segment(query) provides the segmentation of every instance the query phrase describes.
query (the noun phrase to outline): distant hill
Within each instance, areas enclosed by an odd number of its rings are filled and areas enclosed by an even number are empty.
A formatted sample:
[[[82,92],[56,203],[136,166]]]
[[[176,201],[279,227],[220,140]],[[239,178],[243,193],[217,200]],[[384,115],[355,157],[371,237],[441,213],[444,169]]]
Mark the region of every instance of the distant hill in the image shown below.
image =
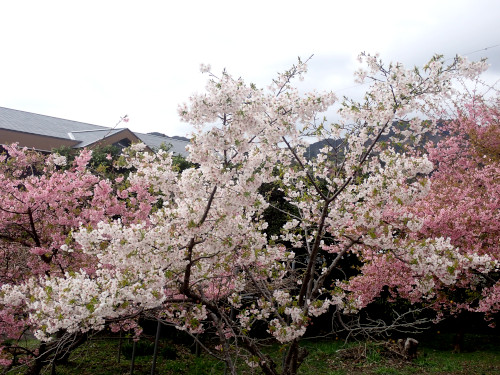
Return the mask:
[[[342,155],[345,148],[343,144],[345,140],[339,139],[326,139],[313,143],[308,146],[306,150],[306,154],[305,154],[307,159],[311,159],[317,157],[319,153],[320,149],[326,146],[329,146],[337,150],[338,154]]]
[[[337,155],[338,155],[340,158],[345,150],[345,144],[343,139],[326,139],[313,143],[308,146],[306,150],[306,158],[310,159],[318,156],[319,150],[328,145],[337,150]],[[428,142],[432,142],[436,144],[445,136],[449,133],[445,132],[441,132],[440,134],[432,134],[428,132],[422,138],[420,142],[416,147],[422,151]],[[392,129],[389,134],[384,135],[380,137],[379,142],[388,142],[395,134]],[[403,123],[395,123],[392,125],[400,127],[402,131],[407,124]],[[393,142],[392,145],[395,149],[397,153],[401,151],[401,147]]]

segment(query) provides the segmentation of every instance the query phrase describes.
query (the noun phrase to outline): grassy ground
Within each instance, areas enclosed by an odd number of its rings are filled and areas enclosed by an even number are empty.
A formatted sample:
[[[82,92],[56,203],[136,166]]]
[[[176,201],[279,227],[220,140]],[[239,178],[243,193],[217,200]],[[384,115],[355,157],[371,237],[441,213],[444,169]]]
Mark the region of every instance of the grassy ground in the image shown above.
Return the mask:
[[[463,353],[451,353],[452,335],[435,335],[419,338],[423,344],[419,349],[418,358],[411,362],[404,361],[391,355],[385,350],[383,345],[370,343],[353,343],[346,345],[341,340],[315,341],[310,340],[303,343],[310,353],[298,372],[302,375],[347,375],[370,374],[404,375],[411,374],[436,374],[443,375],[456,374],[487,375],[500,374],[500,343],[497,336],[475,335],[468,334],[466,338]],[[118,362],[118,340],[97,338],[75,351],[67,364],[57,366],[57,375],[113,375],[130,374],[130,358],[131,345],[125,343],[120,352],[120,362]],[[197,375],[224,374],[224,364],[204,355],[198,357],[190,352],[188,348],[164,342],[159,353],[156,373],[164,375],[175,374]],[[134,375],[150,374],[151,369],[152,355],[146,353],[152,346],[143,344],[136,349],[141,355],[136,357]],[[258,374],[259,371],[246,368],[241,371],[242,375]],[[172,354],[172,349],[176,349],[177,359],[168,359]],[[20,374],[20,371],[10,371],[9,375]],[[50,375],[50,369],[46,369],[45,373]],[[280,353],[273,353],[275,357]]]
[[[308,375],[318,374],[341,375],[376,374],[398,375],[421,374],[438,374],[443,375],[456,374],[487,375],[500,374],[500,343],[498,337],[470,335],[466,337],[465,350],[461,353],[452,353],[451,346],[452,338],[450,334],[424,340],[424,345],[420,347],[417,359],[410,362],[402,360],[391,355],[386,351],[382,345],[368,344],[351,344],[343,351],[336,352],[328,343],[319,343],[312,345],[311,354],[303,366],[301,374]],[[352,355],[339,355],[343,352],[352,353]]]

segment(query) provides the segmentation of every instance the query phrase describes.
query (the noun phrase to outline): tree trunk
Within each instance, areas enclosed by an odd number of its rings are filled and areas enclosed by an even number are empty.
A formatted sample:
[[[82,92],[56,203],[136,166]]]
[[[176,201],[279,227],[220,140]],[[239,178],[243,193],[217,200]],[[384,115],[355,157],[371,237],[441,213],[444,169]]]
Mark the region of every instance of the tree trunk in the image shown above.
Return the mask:
[[[34,358],[31,365],[26,369],[25,375],[39,375],[44,366],[45,366],[47,357],[48,357],[47,346],[45,343],[41,343],[39,347],[39,353],[38,357]]]
[[[284,363],[283,368],[282,375],[296,375],[299,368],[303,361],[308,355],[308,351],[304,348],[300,347],[297,340],[294,340],[290,346],[286,357]]]
[[[455,323],[455,335],[453,341],[453,352],[456,353],[461,353],[463,350],[464,341],[465,329],[466,318],[464,313],[462,312],[457,316],[454,323]]]
[[[78,334],[73,341],[66,341],[67,344],[61,347],[61,343],[57,340],[48,344],[44,343],[41,343],[38,349],[39,355],[35,358],[33,360],[26,370],[24,375],[39,375],[45,366],[54,362],[55,364],[66,363],[69,359],[71,352],[87,341],[88,337],[87,333],[83,334]],[[55,370],[51,370],[52,373]],[[55,366],[52,367],[55,369]]]
[[[465,331],[463,325],[459,325],[455,334],[453,342],[453,352],[456,353],[460,353],[463,351],[464,339]]]

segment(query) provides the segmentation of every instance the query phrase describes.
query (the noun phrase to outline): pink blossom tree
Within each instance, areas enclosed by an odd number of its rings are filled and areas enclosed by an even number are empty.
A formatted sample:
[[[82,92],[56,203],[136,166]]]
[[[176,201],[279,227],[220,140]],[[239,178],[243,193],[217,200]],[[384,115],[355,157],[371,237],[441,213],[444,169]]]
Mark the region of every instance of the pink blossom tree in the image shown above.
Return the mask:
[[[422,236],[441,236],[449,238],[452,244],[464,255],[472,257],[478,255],[487,255],[498,261],[500,257],[500,166],[500,97],[496,95],[492,98],[475,98],[458,109],[458,118],[443,125],[444,139],[436,145],[432,145],[428,148],[430,160],[437,166],[431,178],[432,187],[429,195],[419,208],[424,222],[421,231]],[[491,315],[499,311],[500,307],[498,276],[472,273],[454,287],[478,292],[472,293],[465,300],[454,300],[446,297],[446,292],[436,300],[441,304],[445,304],[452,310],[466,309],[485,313]]]
[[[141,185],[119,183],[120,178],[112,182],[89,172],[88,165],[92,152],[87,150],[82,151],[71,165],[66,165],[66,157],[56,154],[48,156],[12,145],[4,147],[0,160],[0,283],[3,295],[12,288],[30,283],[43,286],[43,279],[54,278],[64,278],[66,274],[81,270],[89,274],[95,274],[98,260],[75,247],[72,237],[72,231],[82,226],[90,228],[103,221],[108,221],[115,217],[126,223],[138,221],[147,221],[148,215],[155,200]],[[48,355],[52,355],[54,345],[49,347],[43,344],[35,350],[22,346],[21,337],[32,329],[33,317],[29,317],[25,302],[19,298],[15,303],[3,303],[0,312],[0,333],[5,340],[14,340],[14,344],[4,347],[4,365],[12,365],[11,358],[18,354],[34,361],[29,371],[37,372]],[[66,246],[74,247],[72,252],[60,251]],[[62,346],[58,348],[63,352],[69,348]]]
[[[450,238],[452,244],[458,248],[461,253],[467,256],[488,255],[498,261],[500,256],[500,245],[498,241],[500,234],[500,99],[497,92],[492,98],[476,97],[458,108],[458,117],[454,120],[443,125],[444,139],[436,145],[431,145],[428,149],[430,157],[437,167],[431,178],[432,188],[428,197],[420,206],[420,214],[424,219],[424,224],[421,230],[423,236],[441,236]],[[437,297],[436,302],[447,307],[452,311],[468,310],[485,313],[488,318],[500,310],[500,287],[498,275],[472,272],[450,290],[443,290]]]
[[[432,189],[426,177],[434,168],[428,157],[394,151],[397,143],[410,144],[437,126],[433,116],[458,94],[453,85],[455,79],[475,79],[485,68],[485,62],[470,63],[460,57],[447,65],[437,56],[422,69],[407,69],[401,64],[384,65],[377,57],[364,54],[359,58],[367,67],[357,72],[359,82],[371,82],[363,101],[344,100],[339,111],[342,118],[336,125],[318,119],[337,100],[333,92],[300,94],[291,81],[304,75],[307,65],[301,62],[277,77],[265,91],[225,73],[217,78],[206,65],[201,70],[210,74],[205,93],[193,95],[189,103],[179,106],[180,118],[194,125],[189,160],[197,166],[180,172],[173,167],[171,155],[130,152],[122,157],[123,166],[135,168],[128,178],[130,184],[147,187],[163,204],[142,221],[106,220],[71,233],[72,243],[59,245],[58,252],[71,254],[78,251],[94,260],[92,270],[82,268],[2,285],[1,303],[29,313],[29,322],[37,337],[48,342],[56,335],[102,329],[107,323],[143,313],[194,334],[213,328],[221,345],[205,349],[225,362],[232,374],[236,374],[241,358],[267,375],[295,374],[308,352],[299,344],[313,318],[335,310],[348,313],[362,310],[386,285],[397,282],[406,298],[416,301],[435,297],[437,284],[454,285],[471,273],[485,275],[497,268],[497,260],[488,254],[475,251],[465,254],[457,250],[449,238],[420,235],[424,220],[409,209]],[[271,204],[258,188],[270,182],[277,184],[291,208],[280,234],[267,237],[263,212]],[[262,324],[283,348],[284,357],[281,366],[262,351],[252,329]],[[308,137],[336,140],[311,161],[304,157]],[[352,278],[332,277],[347,266],[343,260],[347,255],[355,257],[363,264],[358,275]],[[407,120],[409,129],[403,131],[393,124]],[[378,269],[386,270],[385,281],[376,279]],[[423,115],[432,121],[421,121]],[[386,266],[393,265],[391,273]]]
[[[414,205],[407,208],[407,215],[418,217],[419,229],[412,235],[416,239],[443,237],[448,241],[456,254],[460,254],[466,262],[474,262],[485,256],[498,263],[500,251],[498,240],[500,234],[499,145],[499,98],[497,93],[492,97],[468,97],[464,105],[462,97],[455,105],[454,119],[441,122],[438,131],[440,141],[436,144],[430,143],[427,147],[429,159],[435,166],[428,183],[430,187],[428,194],[416,200]],[[498,312],[500,306],[497,268],[479,269],[471,267],[452,283],[435,278],[429,279],[434,293],[425,300],[425,304],[434,308],[441,315],[447,312],[455,313],[465,310],[485,313],[487,318]],[[411,265],[391,257],[364,264],[364,273],[351,282],[359,297],[370,302],[379,295],[382,286],[388,286],[393,295],[402,296],[415,302],[422,301],[423,295],[415,291],[407,276],[411,274]],[[448,271],[451,275],[461,268],[460,262],[455,261],[448,264]],[[423,278],[423,274],[414,274],[414,278]],[[371,279],[365,278],[370,273]]]

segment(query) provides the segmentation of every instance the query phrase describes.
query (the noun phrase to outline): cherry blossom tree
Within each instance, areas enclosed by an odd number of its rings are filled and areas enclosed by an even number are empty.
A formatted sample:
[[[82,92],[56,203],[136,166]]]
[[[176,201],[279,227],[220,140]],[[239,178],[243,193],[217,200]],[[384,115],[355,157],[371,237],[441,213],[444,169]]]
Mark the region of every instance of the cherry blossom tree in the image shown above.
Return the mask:
[[[422,222],[422,226],[418,233],[418,238],[439,237],[447,238],[460,254],[471,259],[478,256],[488,256],[498,262],[500,251],[498,240],[500,233],[499,146],[499,96],[497,90],[491,95],[467,95],[454,104],[453,113],[445,116],[454,120],[442,122],[438,129],[440,142],[428,144],[427,151],[434,167],[430,180],[431,187],[428,195],[416,202],[408,211],[419,217]],[[480,312],[494,325],[493,317],[499,311],[500,302],[498,270],[492,269],[488,272],[479,272],[472,267],[453,284],[434,280],[434,296],[425,300],[425,305],[434,308],[440,316],[453,315],[457,321],[457,333],[454,341],[455,351],[460,351],[466,325],[463,321],[466,312]],[[404,271],[396,276],[394,272],[394,262],[382,262],[369,270],[375,283],[388,285],[393,296],[406,296],[405,286],[408,282],[407,274],[409,269],[403,264],[399,264]],[[378,295],[377,286],[370,282],[363,297],[371,300]],[[450,272],[456,268],[455,264],[450,264]],[[421,297],[414,294],[413,299],[417,300]],[[358,294],[363,290],[359,287]]]
[[[458,108],[458,115],[456,119],[443,125],[444,139],[436,145],[428,148],[430,157],[437,167],[431,178],[432,188],[428,198],[420,206],[420,214],[424,219],[424,224],[421,230],[422,236],[434,236],[439,235],[450,238],[452,244],[457,247],[462,254],[471,256],[475,254],[488,255],[498,261],[500,254],[499,241],[500,229],[500,98],[497,91],[491,98],[475,97]],[[436,301],[442,310],[443,304],[453,312],[466,310],[485,313],[488,319],[500,310],[500,288],[498,274],[479,274],[472,271],[467,277],[450,290],[442,291]]]
[[[48,342],[57,336],[102,329],[108,323],[143,314],[174,325],[193,334],[213,329],[221,345],[204,349],[224,361],[234,375],[242,359],[266,374],[295,374],[308,352],[299,345],[312,319],[334,310],[350,314],[366,307],[384,287],[397,282],[399,292],[412,302],[435,298],[437,285],[455,285],[472,273],[485,276],[497,268],[497,259],[476,249],[466,253],[458,251],[452,240],[433,233],[421,236],[425,218],[409,210],[432,190],[427,177],[435,168],[427,156],[413,154],[411,145],[437,126],[437,114],[460,94],[452,83],[457,79],[475,79],[486,67],[484,61],[473,63],[459,57],[448,65],[437,55],[422,69],[407,69],[401,64],[384,65],[376,56],[361,54],[360,59],[366,66],[355,74],[360,83],[370,83],[363,101],[344,99],[339,110],[341,121],[330,125],[321,115],[338,100],[333,93],[301,92],[291,83],[306,74],[307,65],[300,61],[263,90],[223,72],[218,78],[206,65],[201,69],[210,76],[204,93],[194,95],[178,109],[182,119],[194,125],[189,159],[195,166],[179,172],[168,153],[148,154],[135,146],[122,156],[120,166],[133,168],[126,181],[132,185],[145,187],[162,204],[142,221],[104,220],[94,225],[82,225],[70,234],[72,241],[53,247],[65,255],[77,252],[94,260],[92,270],[81,268],[3,283],[0,303],[24,311],[37,338]],[[267,236],[263,212],[272,204],[260,192],[261,185],[270,183],[277,185],[288,204],[287,221],[279,235]],[[262,324],[283,348],[284,360],[279,364],[262,351],[253,330]],[[304,156],[309,137],[334,140],[311,161]],[[341,277],[346,256],[356,257],[362,265],[356,277]],[[409,125],[405,131],[394,125],[403,121]],[[395,152],[400,144],[408,152]],[[378,270],[387,271],[380,281]]]
[[[4,153],[0,157],[0,282],[2,294],[9,293],[10,288],[28,283],[39,286],[43,278],[64,278],[64,274],[82,270],[88,274],[95,274],[98,260],[79,251],[66,252],[61,250],[64,246],[73,245],[72,230],[84,226],[89,228],[118,216],[123,223],[147,220],[155,199],[143,186],[120,183],[120,177],[112,182],[90,172],[88,166],[92,152],[84,149],[69,166],[65,157],[55,153],[49,156],[13,146],[4,146]],[[26,309],[25,301],[19,299],[14,303],[2,304],[0,311],[0,331],[3,338],[12,342],[4,349],[4,365],[12,364],[10,358],[18,354],[39,359],[34,361],[30,370],[37,372],[46,357],[53,354],[53,348],[43,344],[35,351],[22,345],[22,336],[32,329],[32,318]],[[77,340],[69,344],[74,346],[82,341]],[[68,347],[63,345],[60,349],[64,352]]]
[[[413,235],[418,239],[442,237],[447,239],[458,254],[473,262],[482,257],[488,257],[498,263],[500,251],[498,240],[500,233],[499,146],[499,97],[497,91],[491,97],[468,95],[454,103],[452,116],[453,120],[442,121],[437,129],[439,142],[428,144],[426,151],[435,167],[429,180],[430,188],[429,193],[417,200],[413,206],[408,208],[408,215],[418,217],[420,229]],[[498,294],[498,270],[495,268],[480,270],[473,267],[464,272],[453,284],[433,277],[433,295],[425,301],[427,306],[431,306],[442,315],[447,311],[453,314],[465,310],[485,313],[488,320],[499,310],[500,302]],[[422,300],[422,295],[414,291],[408,284],[409,264],[399,263],[398,267],[392,259],[379,259],[376,264],[364,263],[365,273],[357,278],[357,294],[369,302],[378,296],[382,285],[387,285],[394,296],[403,296],[414,301]],[[455,273],[460,263],[454,262],[448,264],[449,273]],[[369,282],[366,277],[369,272],[372,276]]]
[[[442,122],[438,129],[440,141],[427,147],[427,151],[434,167],[430,180],[430,191],[426,196],[416,201],[414,207],[409,207],[408,212],[420,218],[422,225],[415,238],[441,237],[449,239],[456,252],[471,260],[485,255],[498,262],[499,214],[500,194],[498,189],[499,183],[498,140],[498,95],[487,100],[483,97],[470,98],[466,105],[460,106],[454,120]],[[372,282],[368,283],[366,279],[358,279],[365,289],[359,287],[357,292],[370,301],[379,295],[378,287],[382,285],[388,286],[393,297],[402,296],[416,301],[420,300],[437,311],[439,317],[450,314],[459,320],[465,311],[484,313],[486,318],[494,324],[492,319],[499,309],[498,286],[498,269],[494,268],[480,272],[473,267],[452,284],[433,279],[434,294],[423,300],[419,294],[409,295],[407,290],[408,280],[408,266],[400,263],[396,269],[393,261],[383,261],[374,266],[364,265],[370,268]],[[455,350],[460,352],[460,342],[462,341],[464,324],[458,324],[458,331],[455,341]],[[448,265],[450,273],[455,271],[457,263]]]
[[[430,158],[437,167],[431,178],[432,186],[429,196],[421,203],[419,215],[425,220],[420,232],[425,236],[441,236],[450,238],[451,243],[465,256],[488,255],[499,261],[500,253],[500,181],[500,99],[497,93],[493,98],[478,97],[473,99],[458,109],[458,115],[456,119],[443,125],[444,139],[439,143],[428,148]],[[500,307],[498,276],[472,273],[453,287],[471,291],[464,300],[454,299],[446,293],[437,299],[441,304],[445,304],[452,310],[468,309],[492,315],[499,311]]]

